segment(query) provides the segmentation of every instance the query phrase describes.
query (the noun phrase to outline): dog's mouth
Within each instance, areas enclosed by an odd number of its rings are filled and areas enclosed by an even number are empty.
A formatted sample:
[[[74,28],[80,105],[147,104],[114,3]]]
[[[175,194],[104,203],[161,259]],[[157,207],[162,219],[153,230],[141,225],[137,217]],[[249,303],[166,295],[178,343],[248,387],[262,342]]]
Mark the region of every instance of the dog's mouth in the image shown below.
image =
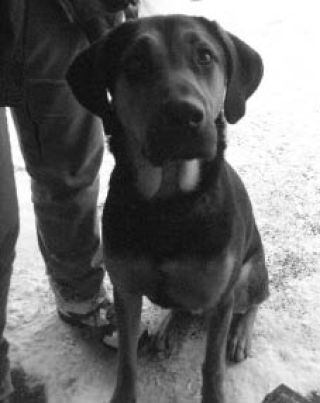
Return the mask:
[[[218,138],[215,120],[213,115],[202,98],[198,95],[193,96],[189,94],[185,96],[173,97],[169,98],[157,107],[153,116],[149,121],[144,139],[143,150],[144,155],[154,166],[161,166],[167,162],[189,160],[207,160],[212,159],[216,156]]]
[[[145,143],[142,149],[143,155],[155,166],[162,166],[168,162],[182,160],[192,160],[196,159],[205,160],[213,160],[217,151],[217,139],[216,128],[212,127],[210,130],[200,130],[169,128],[165,128],[164,130],[151,128],[147,134]]]

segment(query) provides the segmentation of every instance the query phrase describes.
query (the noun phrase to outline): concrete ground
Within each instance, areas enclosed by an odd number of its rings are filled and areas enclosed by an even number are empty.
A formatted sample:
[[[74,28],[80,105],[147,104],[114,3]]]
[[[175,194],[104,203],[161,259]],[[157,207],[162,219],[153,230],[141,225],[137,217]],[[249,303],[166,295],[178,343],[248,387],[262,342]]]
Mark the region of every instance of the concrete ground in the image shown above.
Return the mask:
[[[319,268],[320,242],[320,97],[319,14],[316,0],[301,1],[295,0],[287,1],[225,0],[219,3],[212,0],[192,1],[188,0],[144,0],[143,7],[144,13],[171,12],[199,14],[219,21],[224,27],[246,41],[260,52],[265,64],[265,76],[259,89],[249,102],[246,116],[236,125],[229,128],[227,158],[236,167],[247,186],[265,246],[271,281],[271,297],[262,307],[255,327],[252,356],[240,365],[228,365],[226,387],[227,403],[261,403],[265,395],[283,382],[307,397],[312,391],[320,393],[320,272]],[[12,344],[11,355],[20,396],[17,401],[25,403],[100,403],[108,401],[114,386],[116,361],[116,353],[101,346],[84,334],[71,329],[57,318],[53,298],[48,286],[43,263],[37,247],[28,178],[13,133],[12,140],[21,214],[21,228],[9,305],[7,335]],[[178,349],[171,357],[154,359],[142,354],[139,361],[140,403],[188,403],[200,401],[202,363],[205,336],[201,325],[194,323]],[[150,321],[163,314],[146,301],[144,309],[145,318]],[[102,173],[102,184],[104,195],[112,162],[107,154]]]

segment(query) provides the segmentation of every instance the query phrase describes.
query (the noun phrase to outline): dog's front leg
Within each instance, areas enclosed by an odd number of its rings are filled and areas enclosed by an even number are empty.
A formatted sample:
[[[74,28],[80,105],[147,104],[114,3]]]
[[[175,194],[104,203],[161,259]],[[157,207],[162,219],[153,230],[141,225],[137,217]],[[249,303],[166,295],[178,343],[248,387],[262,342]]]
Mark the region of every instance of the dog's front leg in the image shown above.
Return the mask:
[[[110,403],[135,403],[137,398],[137,388],[136,384],[137,372],[137,351],[139,334],[139,330],[141,318],[142,296],[140,295],[128,293],[115,287],[114,290],[114,302],[117,316],[117,320],[119,335],[119,343],[118,362],[117,381],[114,393]]]
[[[203,378],[202,403],[225,403],[224,392],[224,379],[226,360],[226,347],[228,334],[233,314],[234,297],[233,294],[226,298],[212,311],[210,319],[207,337],[207,343],[205,360],[203,366]]]

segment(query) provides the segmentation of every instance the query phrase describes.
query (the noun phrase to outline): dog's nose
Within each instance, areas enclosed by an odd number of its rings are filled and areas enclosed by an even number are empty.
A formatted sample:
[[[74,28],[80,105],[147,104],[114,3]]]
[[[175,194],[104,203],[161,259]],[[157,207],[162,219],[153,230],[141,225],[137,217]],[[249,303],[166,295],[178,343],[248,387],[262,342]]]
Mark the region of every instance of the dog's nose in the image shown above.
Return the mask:
[[[193,102],[187,101],[168,101],[163,104],[162,115],[164,120],[168,125],[173,126],[182,126],[195,129],[200,126],[204,118],[204,113],[203,108],[199,105]]]

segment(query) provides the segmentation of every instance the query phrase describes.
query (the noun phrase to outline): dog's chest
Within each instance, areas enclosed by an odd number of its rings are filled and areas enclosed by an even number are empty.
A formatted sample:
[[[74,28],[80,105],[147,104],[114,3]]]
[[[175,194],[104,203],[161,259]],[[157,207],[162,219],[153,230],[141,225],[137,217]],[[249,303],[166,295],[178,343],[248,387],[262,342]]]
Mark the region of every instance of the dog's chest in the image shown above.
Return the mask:
[[[103,230],[104,242],[110,253],[121,256],[146,257],[154,261],[166,261],[184,257],[210,258],[221,252],[229,242],[232,230],[232,218],[228,209],[221,214],[216,214],[209,196],[202,199],[195,204],[185,200],[180,203],[180,200],[169,205],[159,205],[151,206],[147,204],[124,202],[118,198],[114,203],[106,203],[103,216]]]
[[[189,258],[185,259],[168,261],[158,265],[153,269],[160,278],[155,289],[145,293],[151,301],[165,308],[181,308],[191,311],[206,310],[216,305],[229,283],[235,262],[234,255],[230,253],[222,253],[218,256],[207,260]]]
[[[113,284],[130,292],[142,294],[146,296],[153,302],[165,308],[176,308],[185,309],[191,311],[207,309],[214,306],[218,301],[228,285],[234,269],[236,260],[234,254],[226,251],[222,253],[218,256],[209,260],[203,259],[186,258],[167,260],[163,262],[159,262],[146,258],[124,258],[112,256],[106,252],[105,256],[107,268]]]
[[[147,296],[150,300],[164,307],[178,307],[190,310],[203,309],[214,305],[229,282],[234,265],[232,254],[227,253],[228,247],[232,233],[232,219],[228,209],[221,214],[221,210],[217,215],[217,209],[210,195],[206,194],[202,197],[195,200],[191,198],[178,199],[170,203],[156,205],[133,203],[118,197],[113,199],[112,192],[105,205],[103,217],[103,231],[106,265],[113,283],[133,292],[137,292]]]

